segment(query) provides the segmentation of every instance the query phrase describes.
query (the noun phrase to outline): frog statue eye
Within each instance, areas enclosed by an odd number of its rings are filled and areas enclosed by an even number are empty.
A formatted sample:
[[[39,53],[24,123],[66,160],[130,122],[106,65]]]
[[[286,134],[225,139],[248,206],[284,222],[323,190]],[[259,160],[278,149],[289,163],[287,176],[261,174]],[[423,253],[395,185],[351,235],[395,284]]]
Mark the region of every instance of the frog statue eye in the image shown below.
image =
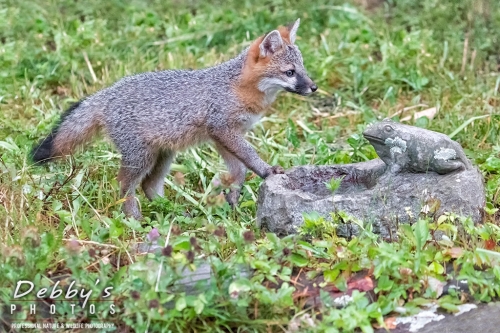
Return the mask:
[[[392,126],[388,125],[387,124],[384,128],[384,131],[388,133],[392,132],[393,130]]]

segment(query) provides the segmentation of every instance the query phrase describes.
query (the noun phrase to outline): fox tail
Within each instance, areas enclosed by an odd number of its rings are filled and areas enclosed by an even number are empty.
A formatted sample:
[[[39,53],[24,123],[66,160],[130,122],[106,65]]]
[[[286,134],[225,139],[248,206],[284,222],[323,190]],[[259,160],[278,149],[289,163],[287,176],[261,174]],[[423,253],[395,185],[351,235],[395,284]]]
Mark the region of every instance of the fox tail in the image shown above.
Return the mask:
[[[86,142],[98,131],[102,124],[99,116],[95,109],[86,103],[84,99],[73,104],[62,116],[58,124],[53,129],[51,133],[44,139],[39,142],[32,150],[30,156],[35,163],[44,163],[52,160],[56,158],[71,154],[76,147]]]

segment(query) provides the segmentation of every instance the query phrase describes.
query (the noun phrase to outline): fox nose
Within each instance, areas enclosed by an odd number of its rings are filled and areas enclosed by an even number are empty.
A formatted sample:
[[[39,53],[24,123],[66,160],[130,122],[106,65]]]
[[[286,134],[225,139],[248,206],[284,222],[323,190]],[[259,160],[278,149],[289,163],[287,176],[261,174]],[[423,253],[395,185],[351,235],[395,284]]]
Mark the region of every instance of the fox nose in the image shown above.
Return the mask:
[[[313,91],[311,92],[315,92],[318,88],[316,84],[314,84],[309,88]]]

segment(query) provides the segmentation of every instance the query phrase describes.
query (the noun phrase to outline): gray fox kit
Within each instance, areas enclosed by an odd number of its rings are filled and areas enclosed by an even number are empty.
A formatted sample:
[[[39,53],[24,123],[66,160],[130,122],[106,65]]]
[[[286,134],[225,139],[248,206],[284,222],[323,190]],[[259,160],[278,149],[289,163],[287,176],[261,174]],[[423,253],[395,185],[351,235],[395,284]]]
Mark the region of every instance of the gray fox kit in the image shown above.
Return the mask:
[[[65,112],[58,126],[32,150],[31,155],[36,164],[73,153],[75,147],[85,142],[102,127],[122,154],[121,165],[118,176],[121,194],[125,199],[123,210],[126,215],[140,220],[141,213],[135,197],[136,188],[140,183],[148,199],[164,195],[164,179],[177,151],[207,141],[212,141],[225,162],[234,184],[225,197],[231,206],[237,205],[247,168],[264,178],[271,174],[284,173],[280,166],[271,166],[262,160],[256,152],[244,138],[244,134],[260,119],[281,90],[308,96],[318,88],[307,75],[300,50],[295,44],[296,34],[300,20],[286,27],[280,27],[258,38],[237,57],[213,67],[199,70],[170,70],[143,73],[126,77],[112,85],[76,103]]]

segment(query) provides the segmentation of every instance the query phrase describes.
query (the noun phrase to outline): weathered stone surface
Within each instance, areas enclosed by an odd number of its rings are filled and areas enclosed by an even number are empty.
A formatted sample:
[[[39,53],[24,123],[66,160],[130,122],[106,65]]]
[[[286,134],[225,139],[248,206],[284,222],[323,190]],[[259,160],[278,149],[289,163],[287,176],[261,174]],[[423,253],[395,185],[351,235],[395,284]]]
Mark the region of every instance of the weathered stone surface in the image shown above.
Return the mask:
[[[388,238],[398,223],[411,223],[423,212],[431,216],[439,216],[446,212],[451,212],[470,217],[476,222],[480,222],[485,201],[483,178],[481,174],[465,156],[460,145],[442,134],[389,121],[384,121],[366,130],[365,135],[373,145],[381,158],[366,162],[344,165],[318,166],[303,166],[292,168],[285,173],[268,177],[261,186],[258,200],[257,223],[262,227],[282,235],[296,232],[296,228],[303,224],[303,213],[316,212],[329,219],[332,212],[343,211],[360,220],[373,223],[375,231]],[[324,185],[333,178],[344,177],[340,187],[333,195]],[[357,232],[356,224],[347,224],[340,227],[338,233],[345,237]]]
[[[494,333],[500,331],[500,318],[497,313],[500,313],[500,303],[495,303],[488,305],[481,304],[478,309],[475,309],[456,316],[450,315],[446,315],[444,320],[428,324],[422,329],[417,332],[421,333],[445,332],[462,333],[476,332],[487,333]]]
[[[464,312],[460,312],[456,314],[442,313],[435,313],[435,317],[431,318],[436,320],[431,320],[422,327],[419,327],[417,319],[408,324],[398,324],[396,328],[389,331],[392,333],[433,333],[437,332],[448,333],[473,333],[477,332],[486,333],[495,333],[500,331],[500,318],[498,314],[500,310],[500,303],[494,303],[490,304],[480,304],[476,307]],[[375,331],[377,333],[384,333],[388,331],[382,328]]]
[[[195,264],[196,269],[193,272],[190,268],[184,267],[177,267],[176,270],[179,277],[183,277],[173,283],[172,289],[178,291],[182,291],[189,295],[197,294],[208,288],[215,287],[215,282],[212,278],[216,277],[216,275],[209,263],[196,259]],[[143,242],[133,244],[130,248],[131,253],[139,255],[150,253],[161,253],[163,246],[158,245],[156,242],[150,243]],[[234,280],[244,277],[245,278],[250,278],[254,271],[247,265],[241,263],[236,271],[238,273],[234,276]],[[146,263],[152,271],[157,272],[159,271],[160,262],[155,260],[148,260]],[[165,276],[172,273],[164,269],[161,276]]]

